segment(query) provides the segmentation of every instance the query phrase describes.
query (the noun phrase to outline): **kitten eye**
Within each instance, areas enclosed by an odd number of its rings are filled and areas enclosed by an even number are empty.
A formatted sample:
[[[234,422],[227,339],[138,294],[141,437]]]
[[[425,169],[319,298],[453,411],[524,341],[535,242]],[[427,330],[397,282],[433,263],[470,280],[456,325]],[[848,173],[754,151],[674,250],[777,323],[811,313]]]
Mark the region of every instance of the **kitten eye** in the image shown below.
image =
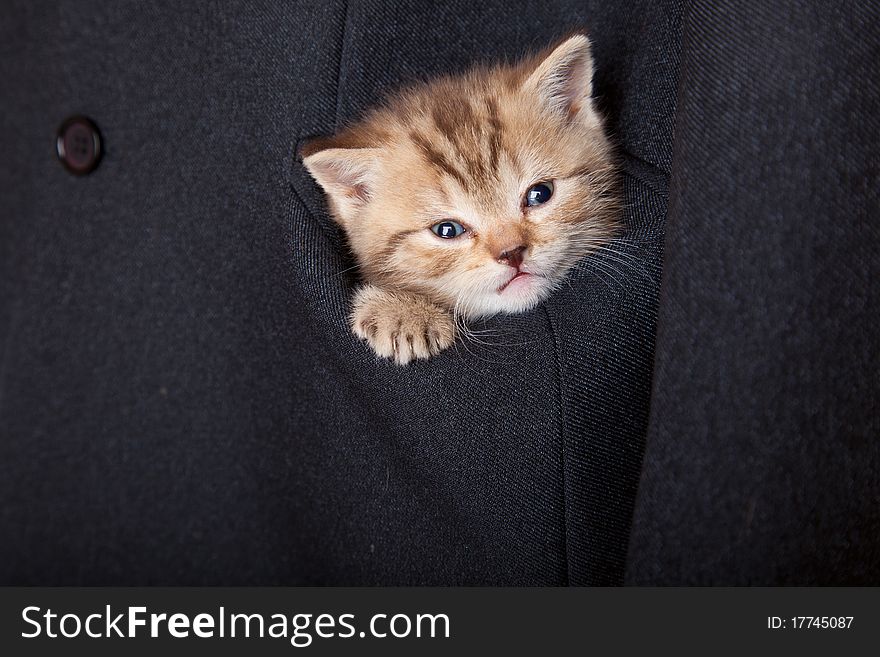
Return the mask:
[[[537,183],[528,189],[525,196],[525,206],[536,206],[547,202],[551,197],[553,193],[553,183],[548,181],[548,182]]]
[[[444,239],[453,239],[465,232],[465,228],[458,223],[453,221],[443,221],[432,226],[431,229],[435,234]]]

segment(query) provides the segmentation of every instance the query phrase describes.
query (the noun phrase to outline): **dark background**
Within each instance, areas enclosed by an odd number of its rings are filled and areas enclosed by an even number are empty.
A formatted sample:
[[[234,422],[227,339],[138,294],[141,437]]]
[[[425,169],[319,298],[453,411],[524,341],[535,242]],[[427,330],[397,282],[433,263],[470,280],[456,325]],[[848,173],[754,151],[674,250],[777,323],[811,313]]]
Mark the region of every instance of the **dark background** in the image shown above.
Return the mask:
[[[880,446],[878,442],[878,165],[880,29],[873,5],[721,2],[443,2],[86,3],[8,2],[0,29],[0,122],[4,151],[0,166],[0,579],[5,584],[840,584],[880,582]],[[627,233],[614,247],[638,260],[586,262],[566,288],[533,313],[488,321],[490,345],[468,344],[404,369],[380,361],[345,328],[346,309],[356,278],[320,195],[293,155],[302,139],[332,132],[400,84],[481,62],[520,56],[582,26],[592,36],[597,69],[594,89],[623,161]],[[73,114],[90,115],[103,133],[106,154],[94,173],[75,178],[56,161],[56,127]]]

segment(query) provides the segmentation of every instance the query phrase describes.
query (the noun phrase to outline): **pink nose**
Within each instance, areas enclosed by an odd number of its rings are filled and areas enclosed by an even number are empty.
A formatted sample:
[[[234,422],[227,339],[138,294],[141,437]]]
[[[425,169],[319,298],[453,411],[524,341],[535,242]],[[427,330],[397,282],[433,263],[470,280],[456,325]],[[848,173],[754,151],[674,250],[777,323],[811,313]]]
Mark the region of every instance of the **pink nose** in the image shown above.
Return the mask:
[[[520,245],[506,250],[499,254],[497,259],[499,263],[505,264],[518,269],[523,261],[523,256],[527,248],[525,245]]]

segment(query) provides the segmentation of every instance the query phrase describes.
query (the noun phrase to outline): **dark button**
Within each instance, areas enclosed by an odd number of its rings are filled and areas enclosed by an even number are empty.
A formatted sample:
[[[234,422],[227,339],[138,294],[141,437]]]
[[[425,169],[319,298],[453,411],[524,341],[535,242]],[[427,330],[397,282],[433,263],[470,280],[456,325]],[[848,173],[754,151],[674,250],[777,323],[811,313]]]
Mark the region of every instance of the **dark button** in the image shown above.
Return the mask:
[[[58,130],[56,142],[57,155],[68,171],[76,175],[84,175],[89,173],[97,167],[102,155],[102,144],[100,134],[94,122],[84,116],[74,116],[65,120]]]

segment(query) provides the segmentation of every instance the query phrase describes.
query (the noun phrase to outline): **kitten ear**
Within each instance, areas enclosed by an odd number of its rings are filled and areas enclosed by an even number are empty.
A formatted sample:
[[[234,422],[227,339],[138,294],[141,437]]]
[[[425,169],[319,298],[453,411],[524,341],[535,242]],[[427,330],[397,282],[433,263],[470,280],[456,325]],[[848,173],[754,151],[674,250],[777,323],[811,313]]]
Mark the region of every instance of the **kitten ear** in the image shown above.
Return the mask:
[[[371,148],[327,148],[311,152],[303,157],[303,163],[311,175],[323,189],[327,196],[336,219],[343,223],[351,221],[369,200],[376,178],[379,149]],[[304,152],[309,152],[307,147]]]
[[[551,111],[561,114],[567,118],[574,118],[583,110],[592,108],[590,98],[592,90],[593,64],[590,41],[585,35],[577,34],[563,42],[538,64],[523,85],[523,89],[535,94]]]

